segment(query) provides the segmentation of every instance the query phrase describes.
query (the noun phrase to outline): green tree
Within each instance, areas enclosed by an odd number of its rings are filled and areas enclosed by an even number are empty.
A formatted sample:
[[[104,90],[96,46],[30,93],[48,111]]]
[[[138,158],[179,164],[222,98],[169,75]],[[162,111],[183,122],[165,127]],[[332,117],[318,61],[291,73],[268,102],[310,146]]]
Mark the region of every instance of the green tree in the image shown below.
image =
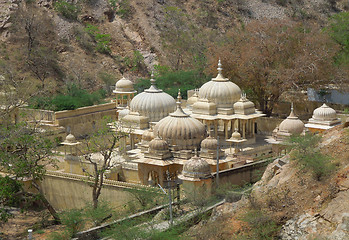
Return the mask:
[[[178,89],[181,89],[181,91],[183,98],[187,98],[187,90],[190,90],[194,88],[199,88],[201,85],[209,80],[209,77],[196,70],[189,71],[173,71],[167,72],[160,76],[155,79],[157,80],[156,84],[159,88],[163,90],[169,94],[173,97],[176,98],[178,94]],[[149,79],[139,79],[135,85],[135,89],[139,92],[141,92],[145,89],[150,87],[150,83]]]
[[[330,19],[330,23],[328,28],[327,29],[332,39],[340,46],[340,50],[339,50],[337,55],[335,58],[336,63],[339,64],[349,64],[349,12],[342,12],[332,16]]]
[[[56,161],[52,157],[52,151],[55,146],[53,142],[46,137],[36,128],[24,123],[20,123],[13,125],[1,126],[0,131],[0,169],[1,171],[13,176],[14,180],[19,181],[24,178],[27,178],[31,179],[31,186],[39,192],[39,196],[43,204],[50,212],[57,222],[59,218],[54,208],[53,208],[45,197],[39,183],[43,179],[46,172],[46,166],[56,166]]]

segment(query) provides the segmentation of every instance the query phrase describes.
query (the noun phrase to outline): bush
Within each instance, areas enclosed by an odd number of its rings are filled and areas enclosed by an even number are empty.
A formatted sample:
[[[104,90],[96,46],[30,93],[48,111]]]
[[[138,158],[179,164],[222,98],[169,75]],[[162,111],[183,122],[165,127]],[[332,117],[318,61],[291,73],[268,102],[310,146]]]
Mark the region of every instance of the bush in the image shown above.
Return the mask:
[[[169,72],[157,77],[157,81],[156,84],[159,88],[163,90],[172,96],[172,97],[177,98],[178,93],[178,89],[180,89],[183,98],[187,98],[187,90],[189,90],[200,87],[201,85],[209,80],[208,76],[203,74],[198,71],[193,70],[191,71],[181,71]],[[145,89],[150,87],[150,81],[147,79],[139,79],[139,81],[135,84],[135,88],[138,92],[142,92]]]
[[[85,29],[86,32],[93,38],[96,43],[96,48],[95,46],[96,51],[97,51],[104,54],[110,54],[111,52],[111,50],[109,46],[110,45],[110,41],[111,39],[110,34],[104,34],[100,33],[100,30],[95,26],[91,24],[87,24],[87,26]]]
[[[145,69],[144,59],[142,54],[138,51],[137,50],[133,52],[133,57],[129,58],[130,57],[126,57],[125,56],[124,61],[127,66],[131,68],[131,71],[140,71],[144,69]]]
[[[46,109],[56,111],[69,110],[73,110],[81,107],[88,106],[101,103],[103,98],[105,97],[105,91],[101,89],[93,93],[89,93],[85,90],[74,84],[67,86],[66,94],[59,94],[51,97],[45,96],[41,96],[32,98],[29,102],[29,107],[37,109]]]
[[[293,150],[291,154],[292,159],[298,163],[301,167],[312,172],[313,175],[316,180],[322,180],[331,174],[335,169],[335,164],[332,163],[330,157],[321,153],[318,147],[318,145],[322,137],[318,135],[307,134],[304,136],[291,136],[288,142]]]
[[[55,10],[59,12],[62,16],[69,20],[77,20],[79,12],[80,12],[80,7],[72,3],[70,3],[64,0],[58,0],[54,5]]]
[[[251,210],[244,216],[243,220],[250,224],[250,228],[249,239],[262,240],[268,240],[276,238],[280,228],[272,218],[261,211],[259,210]]]

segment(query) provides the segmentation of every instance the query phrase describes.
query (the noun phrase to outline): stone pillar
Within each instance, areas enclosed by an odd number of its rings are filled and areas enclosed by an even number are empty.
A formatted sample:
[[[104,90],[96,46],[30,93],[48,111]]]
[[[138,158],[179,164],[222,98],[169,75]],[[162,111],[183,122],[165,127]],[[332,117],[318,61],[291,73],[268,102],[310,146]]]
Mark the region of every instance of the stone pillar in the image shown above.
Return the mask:
[[[252,137],[256,136],[255,135],[255,132],[254,134],[255,130],[255,126],[254,125],[255,119],[253,119],[252,122]]]
[[[120,139],[119,146],[119,152],[122,153],[126,153],[126,137],[127,136],[123,137]]]
[[[218,133],[218,120],[214,120],[214,126],[215,136],[217,139]]]
[[[223,120],[224,122],[224,129],[225,139],[226,139],[230,138],[228,136],[228,121],[227,120]]]
[[[132,134],[130,134],[130,141],[131,149],[134,149],[135,147],[134,139],[134,135]]]
[[[242,136],[245,140],[246,137],[246,131],[245,133],[246,129],[246,125],[245,120],[241,120],[242,122],[242,134],[243,132]]]
[[[128,93],[127,98],[127,106],[129,106],[130,100],[130,95]]]

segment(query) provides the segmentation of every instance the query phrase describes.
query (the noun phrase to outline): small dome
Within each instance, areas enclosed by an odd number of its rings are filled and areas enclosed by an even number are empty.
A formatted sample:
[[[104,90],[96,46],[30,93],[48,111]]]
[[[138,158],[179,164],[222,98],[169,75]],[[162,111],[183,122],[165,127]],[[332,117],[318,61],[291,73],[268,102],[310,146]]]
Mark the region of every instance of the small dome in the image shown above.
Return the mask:
[[[147,141],[149,142],[155,138],[155,136],[153,131],[150,127],[150,129],[145,131],[144,132],[142,136],[142,140]]]
[[[115,91],[113,92],[134,92],[133,82],[129,80],[124,77],[123,78],[116,82],[115,87]]]
[[[75,136],[70,133],[70,134],[67,135],[65,139],[65,142],[68,143],[76,143],[77,142]]]
[[[130,105],[130,110],[133,112],[137,112],[141,115],[149,118],[149,122],[156,122],[167,116],[176,109],[176,102],[173,97],[159,89],[155,85],[155,80],[151,79],[152,84],[150,88],[141,93],[137,95],[131,100]]]
[[[201,142],[201,149],[204,150],[217,150],[218,143],[217,139],[216,139],[212,136],[213,134],[213,130],[210,131],[210,136],[205,139]]]
[[[192,105],[198,101],[198,95],[196,89],[194,93],[189,99],[188,97],[187,103],[187,107],[191,107]]]
[[[118,120],[120,120],[124,117],[129,114],[130,111],[128,107],[126,108],[125,108],[121,110],[118,111]]]
[[[235,129],[235,130],[232,134],[231,139],[234,140],[241,140],[242,138],[241,139],[241,134],[239,133],[237,129]]]
[[[184,163],[183,168],[182,174],[184,177],[193,178],[206,178],[211,176],[211,172],[210,165],[205,160],[200,158],[201,157],[194,156],[189,160]]]
[[[176,145],[179,150],[185,149],[187,150],[191,149],[195,149],[200,146],[200,142],[205,138],[206,134],[205,126],[201,122],[185,113],[181,107],[181,97],[179,92],[177,106],[177,110],[161,120],[155,125],[154,130],[155,134],[159,134],[162,139],[166,139],[172,145]]]
[[[251,114],[255,113],[255,107],[254,103],[250,101],[246,98],[246,94],[242,94],[240,100],[233,105],[234,107],[234,113],[237,114],[242,114],[244,115]]]
[[[314,110],[312,119],[313,118],[314,120],[325,121],[331,121],[337,119],[337,115],[335,110],[328,106],[324,103],[322,106]]]
[[[199,89],[199,98],[209,99],[216,103],[217,107],[222,108],[232,108],[234,103],[238,101],[240,98],[241,93],[241,89],[234,83],[223,77],[222,72],[221,63],[219,59],[218,68],[217,67],[218,73],[217,77],[206,83]]]
[[[161,151],[168,150],[169,148],[168,143],[164,140],[160,139],[162,138],[157,137],[155,138],[154,139],[150,141],[149,146],[149,150],[152,151]]]
[[[305,124],[296,116],[295,115],[293,111],[293,104],[292,106],[290,115],[284,120],[280,123],[279,127],[279,131],[287,132],[291,134],[300,134],[303,132]]]

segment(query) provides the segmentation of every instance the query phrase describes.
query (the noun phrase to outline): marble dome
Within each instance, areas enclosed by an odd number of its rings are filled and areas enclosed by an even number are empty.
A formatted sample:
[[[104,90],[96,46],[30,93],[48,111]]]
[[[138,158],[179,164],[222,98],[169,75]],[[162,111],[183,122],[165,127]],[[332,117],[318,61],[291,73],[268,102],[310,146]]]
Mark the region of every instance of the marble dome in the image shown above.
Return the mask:
[[[218,68],[217,67],[218,73],[217,77],[206,83],[199,89],[199,98],[208,99],[216,103],[218,108],[232,108],[234,103],[240,99],[241,93],[241,89],[234,83],[223,77],[222,72],[221,63],[219,59]]]
[[[254,103],[248,100],[245,93],[244,92],[241,96],[240,100],[233,105],[234,107],[234,113],[237,114],[241,114],[246,115],[255,113],[255,107]]]
[[[115,88],[114,92],[118,92],[120,93],[124,92],[126,93],[130,92],[134,92],[133,82],[129,80],[124,77],[123,78],[116,82],[115,87]]]
[[[337,119],[337,115],[335,110],[328,106],[324,103],[321,107],[318,108],[313,111],[313,116],[311,117],[315,120],[322,121],[331,121]]]
[[[156,137],[154,139],[149,142],[149,150],[152,151],[159,151],[168,150],[169,148],[168,143],[164,140],[160,139],[162,138]]]
[[[217,150],[218,142],[218,140],[211,135],[213,135],[213,131],[211,131],[209,136],[201,142],[201,149],[204,150],[202,149],[211,150]]]
[[[231,139],[234,140],[241,140],[242,138],[241,139],[241,134],[239,133],[237,129],[235,129],[235,130],[232,134]]]
[[[157,123],[154,128],[154,133],[159,135],[162,139],[166,139],[170,145],[175,145],[177,150],[190,149],[195,149],[199,147],[201,141],[205,138],[206,134],[205,126],[201,122],[185,113],[181,107],[181,97],[179,92],[177,104],[177,108],[175,112],[164,118]]]
[[[143,92],[137,95],[131,100],[130,107],[131,112],[138,112],[139,114],[148,118],[150,122],[156,122],[162,119],[172,112],[176,109],[176,102],[174,98],[168,94],[159,89],[155,85],[155,81],[152,77],[151,82],[151,87]]]
[[[147,141],[149,142],[155,138],[154,132],[153,131],[151,127],[149,130],[144,131],[144,133],[142,135],[142,140]]]
[[[187,107],[191,107],[192,105],[198,101],[198,95],[196,91],[196,89],[194,93],[189,99],[188,97],[187,103]]]
[[[305,126],[303,122],[296,116],[295,115],[293,111],[293,107],[291,107],[291,112],[289,116],[284,120],[280,123],[279,128],[279,132],[287,132],[290,134],[301,134],[303,131]]]
[[[211,172],[210,165],[205,160],[200,158],[201,157],[194,156],[189,160],[184,163],[183,168],[182,174],[184,177],[191,178],[206,178],[211,176]]]
[[[129,114],[130,111],[128,107],[126,108],[125,108],[121,110],[118,111],[118,119],[120,120],[124,117]]]
[[[76,143],[77,142],[75,136],[74,135],[70,133],[70,134],[67,135],[65,139],[65,142],[68,143]]]

